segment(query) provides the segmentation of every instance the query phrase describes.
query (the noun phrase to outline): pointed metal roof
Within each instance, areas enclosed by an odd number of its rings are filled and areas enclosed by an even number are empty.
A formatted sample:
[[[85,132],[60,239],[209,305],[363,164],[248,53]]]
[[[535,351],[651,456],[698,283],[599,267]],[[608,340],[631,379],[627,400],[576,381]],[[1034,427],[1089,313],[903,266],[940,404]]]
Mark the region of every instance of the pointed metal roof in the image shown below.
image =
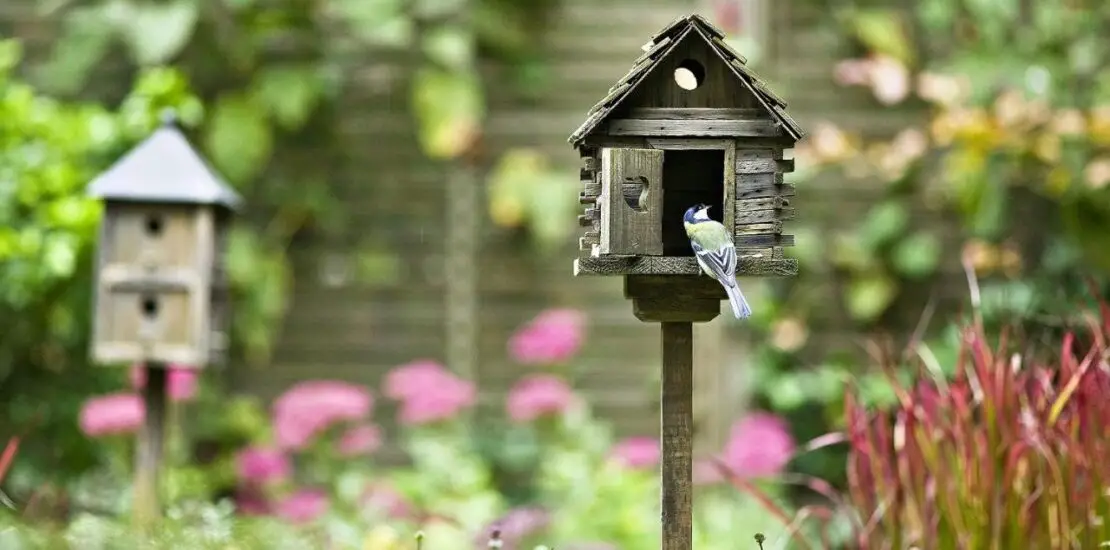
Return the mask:
[[[632,69],[611,88],[608,94],[590,109],[584,122],[567,140],[576,146],[591,132],[639,86],[659,63],[683,40],[693,33],[703,39],[745,86],[791,137],[798,141],[806,134],[785,111],[786,103],[771,91],[746,64],[747,60],[724,41],[724,34],[701,15],[693,14],[678,18],[656,33],[645,47],[645,51],[633,64]]]
[[[177,126],[175,117],[171,111],[163,115],[163,125],[148,138],[130,151],[107,170],[94,179],[86,191],[91,195],[102,199],[122,201],[197,204],[218,204],[234,210],[242,200],[200,156]]]

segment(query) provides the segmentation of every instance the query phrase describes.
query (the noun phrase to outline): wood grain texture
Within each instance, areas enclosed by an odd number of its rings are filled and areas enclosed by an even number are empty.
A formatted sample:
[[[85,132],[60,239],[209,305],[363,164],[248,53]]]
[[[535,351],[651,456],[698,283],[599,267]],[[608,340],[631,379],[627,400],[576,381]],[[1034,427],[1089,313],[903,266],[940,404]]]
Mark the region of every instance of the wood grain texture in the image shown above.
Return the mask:
[[[769,223],[778,220],[783,221],[793,219],[795,215],[795,209],[791,208],[783,208],[779,209],[737,211],[737,224],[742,225],[758,223]]]
[[[619,149],[607,148],[602,150],[601,164],[602,190],[598,204],[600,208],[600,245],[599,250],[601,254],[624,254],[661,255],[663,251],[662,228],[663,192],[663,151],[650,149]],[[644,192],[633,203],[639,205],[635,210],[626,200],[626,186],[639,186]],[[629,189],[627,193],[633,193],[636,189]]]
[[[676,256],[656,257],[628,256],[624,257],[602,256],[603,257],[577,258],[574,263],[574,276],[650,275],[700,275],[702,271],[693,257],[680,257]],[[743,250],[738,250],[737,277],[778,277],[793,276],[797,274],[798,264],[796,259],[788,259],[773,260],[767,257],[747,256]]]
[[[627,118],[647,120],[756,120],[763,119],[770,120],[770,116],[764,109],[752,108],[721,108],[699,107],[643,107],[628,109]]]
[[[708,322],[720,315],[721,301],[727,298],[721,286],[715,281],[707,277],[695,275],[667,276],[633,275],[624,278],[624,296],[632,300],[634,317],[643,322]]]
[[[637,119],[626,118],[609,120],[607,133],[611,136],[671,136],[680,137],[684,136],[725,137],[771,137],[781,135],[781,131],[777,124],[770,120],[685,120]]]
[[[135,460],[133,517],[137,528],[149,532],[163,515],[159,490],[163,459],[166,405],[166,364],[148,363],[144,368],[146,372],[146,383],[142,391],[145,413],[143,426],[138,435]]]
[[[766,234],[744,234],[735,236],[734,239],[735,246],[739,249],[754,247],[789,246],[794,246],[794,235],[787,235],[775,233],[770,233]]]
[[[796,195],[796,187],[792,184],[781,183],[781,179],[776,183],[777,178],[770,174],[762,174],[759,176],[773,176],[755,180],[749,175],[737,175],[736,194],[736,198],[740,200],[744,200],[771,197],[774,196],[791,197]]]
[[[692,550],[692,507],[693,377],[693,351],[692,324],[688,322],[663,322],[661,326],[662,352],[661,425],[661,494],[662,550]]]

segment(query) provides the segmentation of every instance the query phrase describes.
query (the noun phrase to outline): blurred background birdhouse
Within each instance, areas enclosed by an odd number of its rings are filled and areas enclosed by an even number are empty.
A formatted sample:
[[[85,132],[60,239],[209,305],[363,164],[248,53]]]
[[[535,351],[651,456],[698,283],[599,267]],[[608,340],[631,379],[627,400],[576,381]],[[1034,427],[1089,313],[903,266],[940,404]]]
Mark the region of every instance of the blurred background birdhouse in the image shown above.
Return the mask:
[[[229,294],[223,259],[232,210],[241,202],[237,194],[227,186],[196,152],[176,124],[172,113],[166,113],[161,127],[91,183],[89,194],[104,201],[97,265],[92,354],[95,361],[103,363],[172,363],[197,368],[222,360],[226,354]]]

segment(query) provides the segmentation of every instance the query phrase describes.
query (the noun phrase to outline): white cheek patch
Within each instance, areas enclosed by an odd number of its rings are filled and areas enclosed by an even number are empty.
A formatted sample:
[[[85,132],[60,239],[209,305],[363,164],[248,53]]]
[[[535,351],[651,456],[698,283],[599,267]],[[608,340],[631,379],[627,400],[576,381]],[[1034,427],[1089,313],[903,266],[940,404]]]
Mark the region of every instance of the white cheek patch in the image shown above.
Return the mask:
[[[709,221],[710,219],[708,214],[707,209],[702,209],[695,212],[694,217],[695,220],[704,221]]]

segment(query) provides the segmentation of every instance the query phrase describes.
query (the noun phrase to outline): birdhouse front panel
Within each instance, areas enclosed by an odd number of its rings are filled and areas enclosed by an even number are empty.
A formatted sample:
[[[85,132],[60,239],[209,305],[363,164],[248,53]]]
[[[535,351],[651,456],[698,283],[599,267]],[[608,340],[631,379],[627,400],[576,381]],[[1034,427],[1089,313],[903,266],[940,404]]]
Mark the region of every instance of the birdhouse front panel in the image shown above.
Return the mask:
[[[780,247],[792,244],[792,237],[782,235],[782,222],[794,216],[788,204],[794,188],[783,182],[783,174],[793,171],[793,160],[783,160],[783,150],[791,148],[803,132],[785,112],[785,103],[762,83],[747,66],[745,59],[726,44],[723,34],[698,15],[680,18],[655,35],[631,69],[587,115],[586,120],[569,140],[583,156],[581,202],[587,207],[578,220],[586,230],[579,242],[581,251],[575,274],[594,275],[668,274],[685,275],[701,273],[682,222],[685,211],[694,205],[708,205],[710,218],[722,223],[735,240],[741,272],[748,263],[743,258],[782,260],[782,275],[796,269],[796,262],[784,260]],[[634,183],[637,176],[612,172],[605,159],[635,159],[634,164],[661,163],[661,182]],[[635,202],[636,191],[647,187],[646,201]],[[626,200],[619,202],[617,186]],[[640,210],[629,207],[634,203],[642,205]],[[652,192],[656,184],[662,193]]]
[[[102,250],[101,261],[107,266],[113,265],[163,269],[196,269],[201,252],[200,247],[212,246],[211,244],[198,242],[197,212],[198,206],[125,203],[108,203],[104,213],[104,229],[101,242]]]

